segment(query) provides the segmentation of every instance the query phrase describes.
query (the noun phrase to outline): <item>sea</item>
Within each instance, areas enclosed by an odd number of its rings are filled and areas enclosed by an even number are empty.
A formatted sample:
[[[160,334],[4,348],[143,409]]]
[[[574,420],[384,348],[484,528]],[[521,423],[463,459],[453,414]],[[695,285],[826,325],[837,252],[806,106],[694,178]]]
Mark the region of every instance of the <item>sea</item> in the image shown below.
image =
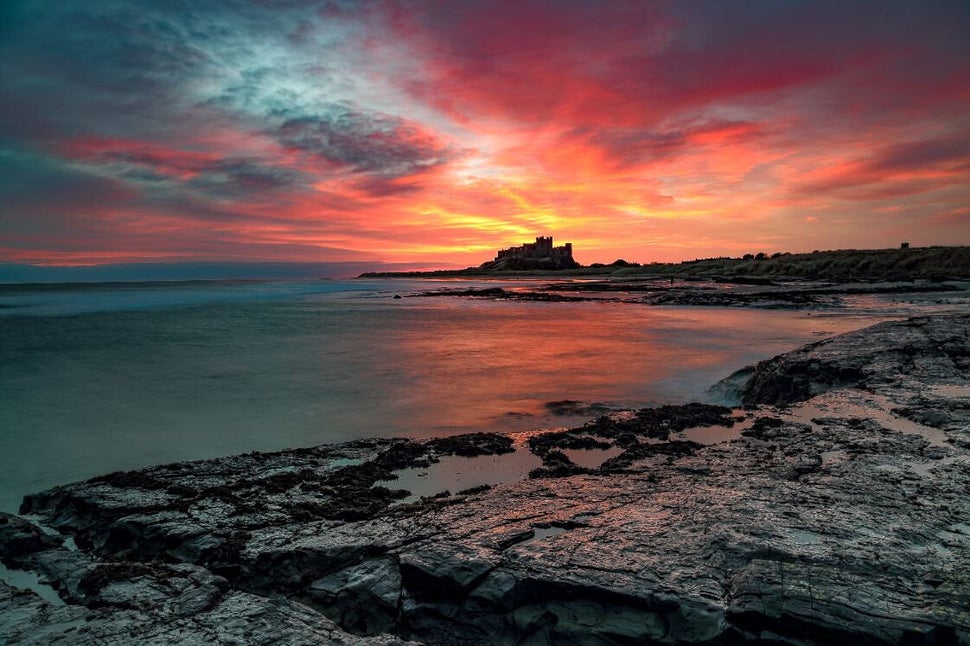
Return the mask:
[[[15,513],[24,494],[114,471],[254,451],[268,451],[373,437],[429,437],[480,431],[512,431],[579,425],[589,416],[557,416],[547,404],[567,400],[621,409],[711,399],[710,386],[740,368],[810,342],[879,321],[946,306],[929,299],[905,302],[867,297],[840,309],[810,311],[699,307],[654,307],[628,302],[539,302],[417,295],[421,292],[479,287],[529,288],[530,281],[344,280],[0,285],[0,510]]]

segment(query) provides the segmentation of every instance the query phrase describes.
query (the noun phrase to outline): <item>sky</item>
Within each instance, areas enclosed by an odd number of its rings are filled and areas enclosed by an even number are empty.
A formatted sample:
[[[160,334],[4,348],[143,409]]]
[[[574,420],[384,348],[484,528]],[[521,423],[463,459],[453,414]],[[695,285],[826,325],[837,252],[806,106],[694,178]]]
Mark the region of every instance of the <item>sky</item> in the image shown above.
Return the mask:
[[[498,249],[552,234],[558,243],[572,241],[578,262],[672,261],[758,252],[970,244],[970,4],[964,0],[584,1],[391,1],[387,2],[44,0],[0,3],[0,262],[51,265],[158,262],[271,262],[406,263],[410,266],[463,267],[490,260]]]

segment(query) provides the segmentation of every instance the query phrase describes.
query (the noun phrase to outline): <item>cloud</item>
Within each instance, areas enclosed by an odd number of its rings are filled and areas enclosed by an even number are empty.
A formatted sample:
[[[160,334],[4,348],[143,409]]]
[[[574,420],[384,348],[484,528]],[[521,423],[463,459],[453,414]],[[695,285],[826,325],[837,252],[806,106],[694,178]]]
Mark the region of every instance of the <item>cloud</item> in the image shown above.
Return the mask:
[[[88,169],[64,163],[60,160],[0,150],[0,203],[4,204],[0,212],[0,221],[6,230],[32,229],[40,232],[42,227],[38,222],[39,218],[51,212],[73,212],[79,206],[98,202],[107,203],[124,203],[134,198],[135,194],[121,182],[92,172]]]
[[[563,118],[584,126],[603,124],[660,131],[672,112],[699,112],[721,106],[755,109],[800,93],[835,92],[824,100],[831,102],[853,101],[852,112],[859,117],[967,98],[966,84],[970,9],[956,1],[921,6],[903,2],[798,1],[749,5],[741,10],[732,2],[658,3],[555,3],[525,1],[512,3],[420,2],[421,10],[397,13],[393,25],[429,65],[419,66],[402,83],[417,96],[466,121],[510,119],[539,126]]]
[[[637,245],[664,239],[680,254],[696,238],[698,255],[717,255],[731,235],[801,244],[812,217],[812,246],[825,235],[864,240],[866,232],[832,224],[894,217],[917,233],[932,230],[938,241],[967,240],[959,229],[960,187],[966,187],[970,69],[970,6],[961,0],[915,3],[904,0],[790,0],[768,3],[700,2],[396,0],[371,3],[274,0],[229,3],[10,0],[0,5],[0,145],[8,177],[1,234],[34,258],[88,253],[88,257],[279,257],[287,252],[309,259],[376,248],[398,260],[441,258],[474,265],[483,245],[506,244],[544,231],[597,245],[608,261]],[[610,241],[623,239],[626,251],[609,250]]]
[[[167,185],[173,188],[217,194],[222,197],[246,197],[255,192],[270,193],[285,190],[307,190],[312,181],[312,176],[300,170],[274,164],[268,157],[264,159],[242,156],[226,156],[218,151],[178,149],[146,141],[86,137],[68,140],[59,149],[66,158],[115,174],[119,179]]]
[[[888,146],[879,151],[863,165],[872,172],[892,172],[931,168],[970,171],[970,138],[949,137],[902,143]]]
[[[794,191],[798,194],[811,196],[826,195],[858,200],[875,200],[919,194],[950,187],[965,186],[970,182],[970,138],[955,137],[949,138],[936,138],[891,144],[853,159],[842,160],[836,165],[822,168],[796,184]]]
[[[415,124],[398,117],[341,104],[331,104],[318,114],[287,118],[278,126],[268,131],[283,147],[305,153],[334,166],[347,168],[356,173],[371,173],[384,177],[404,177],[419,174],[454,159],[457,154],[433,135]]]

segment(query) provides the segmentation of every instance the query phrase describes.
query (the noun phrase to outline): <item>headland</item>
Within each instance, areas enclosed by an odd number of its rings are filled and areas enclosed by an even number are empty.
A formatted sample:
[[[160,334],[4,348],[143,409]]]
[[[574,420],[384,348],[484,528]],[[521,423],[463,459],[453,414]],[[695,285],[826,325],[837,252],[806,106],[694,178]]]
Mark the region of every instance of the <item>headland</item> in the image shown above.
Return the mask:
[[[475,268],[453,271],[365,274],[361,278],[391,278],[432,279],[453,278],[506,280],[531,279],[531,283],[513,286],[451,286],[407,294],[420,297],[454,296],[503,300],[526,300],[548,302],[583,301],[613,301],[657,305],[810,309],[815,308],[838,308],[846,297],[966,292],[970,278],[970,247],[942,247],[828,251],[805,254],[748,254],[741,258],[714,258],[671,264],[655,263],[644,265],[618,260],[610,264],[584,267],[572,260],[572,244],[552,248],[552,238],[537,238],[537,243],[500,251],[495,259]],[[566,257],[576,266],[551,269],[553,261],[549,254]],[[544,269],[522,269],[527,266],[538,267],[535,254],[543,255]],[[534,282],[548,278],[548,285]]]
[[[894,249],[817,251],[810,253],[747,254],[738,258],[706,258],[674,263],[636,263],[620,259],[608,264],[581,265],[573,259],[572,244],[552,248],[552,238],[540,238],[537,242],[498,252],[494,260],[467,269],[414,272],[372,272],[361,274],[362,278],[405,278],[574,277],[634,279],[674,278],[684,280],[754,280],[864,281],[961,280],[970,279],[970,246],[907,247]],[[539,241],[549,241],[538,246]]]

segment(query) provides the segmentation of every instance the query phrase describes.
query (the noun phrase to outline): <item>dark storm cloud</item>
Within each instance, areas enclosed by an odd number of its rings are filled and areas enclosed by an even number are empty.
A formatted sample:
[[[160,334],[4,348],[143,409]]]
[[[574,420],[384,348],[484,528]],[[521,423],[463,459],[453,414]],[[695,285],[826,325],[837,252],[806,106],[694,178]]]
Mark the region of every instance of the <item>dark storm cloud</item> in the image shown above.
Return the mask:
[[[306,185],[308,178],[306,174],[295,170],[239,159],[228,159],[220,161],[203,170],[210,175],[220,175],[236,186],[257,190],[280,189],[288,189]]]
[[[166,6],[174,19],[170,19],[159,7],[110,2],[96,3],[67,3],[13,2],[8,5],[8,35],[1,46],[4,65],[3,93],[18,98],[18,117],[24,121],[26,134],[62,136],[91,132],[120,132],[133,129],[145,133],[164,129],[164,116],[181,107],[180,88],[211,68],[211,56],[201,44],[212,38],[211,27],[200,24],[191,8],[174,2]],[[17,130],[17,120],[7,128]],[[23,111],[27,105],[33,112]]]
[[[936,139],[903,143],[889,146],[881,150],[867,165],[868,169],[874,172],[884,172],[933,167],[960,167],[965,170],[970,169],[970,139],[962,138],[938,138]]]
[[[5,227],[26,226],[36,227],[36,221],[30,223],[30,219],[41,213],[52,212],[76,212],[88,204],[124,202],[133,198],[135,193],[117,180],[99,175],[87,169],[38,156],[0,152],[0,214],[0,220]]]
[[[259,219],[245,216],[236,211],[216,207],[203,200],[187,196],[166,186],[152,187],[141,190],[110,175],[95,172],[96,167],[74,164],[39,156],[2,154],[0,160],[0,222],[9,239],[77,229],[82,227],[103,232],[107,238],[113,225],[108,221],[100,221],[103,213],[132,213],[153,208],[209,222],[234,222]],[[272,175],[243,163],[229,162],[220,171],[224,177],[234,177],[238,184],[249,182],[264,183],[278,181]]]
[[[186,0],[155,2],[59,0],[55,2],[28,0],[7,0],[2,9],[3,38],[0,42],[0,97],[4,98],[6,134],[37,139],[95,133],[116,136],[137,133],[140,138],[161,139],[176,131],[204,130],[209,121],[224,117],[247,128],[249,119],[265,117],[272,106],[265,103],[266,81],[283,78],[293,72],[291,34],[321,9],[318,2],[193,2]],[[219,105],[219,96],[230,94],[230,88],[255,92],[248,105],[227,105],[228,115],[204,109],[206,105]],[[7,98],[16,101],[9,109]]]
[[[311,180],[310,176],[298,170],[267,164],[254,159],[236,158],[214,159],[201,161],[190,159],[184,160],[165,158],[149,153],[119,151],[103,155],[103,163],[117,163],[123,165],[119,172],[126,177],[148,181],[167,182],[185,181],[187,187],[216,190],[223,195],[253,191],[270,191],[280,189],[292,190],[306,187]]]
[[[324,59],[314,53],[340,39],[342,20],[353,18],[361,9],[352,3],[259,2],[192,3],[178,0],[143,5],[119,0],[94,3],[65,1],[56,3],[14,2],[4,4],[3,78],[0,82],[3,123],[0,127],[0,143],[36,154],[59,156],[65,140],[95,136],[127,141],[130,148],[109,150],[74,161],[98,165],[100,174],[114,172],[120,181],[167,183],[224,197],[255,192],[302,188],[344,172],[376,176],[369,183],[375,194],[406,190],[385,181],[420,174],[450,161],[455,154],[423,128],[400,117],[343,103],[320,102],[312,94],[333,81],[342,56],[331,48]],[[243,136],[265,134],[309,160],[307,171],[282,166],[265,154],[257,158],[226,149],[220,157],[203,159],[190,153],[173,155],[186,145],[172,141],[173,135],[193,149],[192,139],[217,127],[237,131]],[[323,21],[327,30],[322,43],[313,40]],[[170,148],[162,156],[152,145]]]
[[[415,125],[393,116],[334,103],[322,114],[288,118],[270,132],[283,146],[309,154],[331,163],[347,167],[355,172],[372,173],[387,177],[399,177],[417,174],[449,161],[454,155],[433,136]]]

